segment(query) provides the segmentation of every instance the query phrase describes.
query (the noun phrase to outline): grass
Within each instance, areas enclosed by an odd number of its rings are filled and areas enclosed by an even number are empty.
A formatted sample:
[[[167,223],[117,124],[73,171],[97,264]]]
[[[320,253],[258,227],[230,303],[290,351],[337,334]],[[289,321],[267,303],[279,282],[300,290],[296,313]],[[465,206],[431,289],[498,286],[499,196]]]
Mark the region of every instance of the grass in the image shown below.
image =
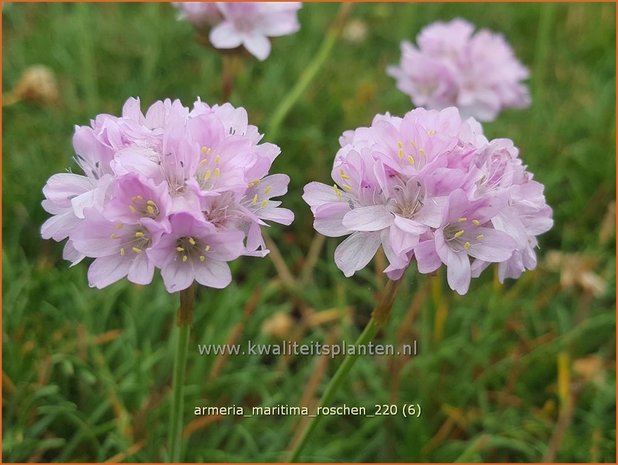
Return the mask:
[[[234,283],[224,291],[199,289],[188,363],[185,405],[186,461],[281,461],[299,425],[297,417],[193,417],[193,406],[313,405],[340,360],[305,357],[201,357],[195,349],[197,343],[277,342],[264,323],[290,318],[292,336],[304,341],[353,341],[367,319],[383,278],[371,267],[346,280],[331,260],[338,240],[327,239],[311,271],[307,254],[314,240],[309,209],[301,200],[302,186],[310,180],[326,181],[341,131],[368,123],[376,112],[404,114],[411,104],[384,72],[386,65],[398,61],[400,39],[413,39],[424,24],[461,15],[480,26],[502,31],[532,72],[533,107],[505,113],[484,128],[490,137],[512,137],[536,178],[545,184],[548,201],[554,207],[555,227],[542,237],[539,269],[501,287],[489,271],[473,283],[470,293],[461,298],[448,291],[443,277],[422,277],[410,272],[380,342],[401,343],[417,338],[421,354],[413,358],[367,357],[359,360],[334,403],[371,407],[375,404],[419,403],[421,417],[332,417],[315,433],[301,459],[311,461],[508,461],[615,462],[615,233],[607,234],[604,219],[615,197],[615,5],[604,4],[355,4],[350,17],[367,25],[367,38],[358,42],[340,39],[323,67],[283,122],[276,140],[284,153],[275,161],[274,172],[287,172],[293,179],[285,203],[297,213],[294,225],[269,230],[294,278],[305,276],[301,292],[291,293],[269,259],[242,258],[233,265]],[[72,127],[101,112],[117,113],[128,96],[140,96],[144,105],[165,97],[219,102],[221,57],[193,42],[191,30],[167,4],[3,4],[3,90],[9,91],[27,66],[42,62],[57,74],[61,97],[55,106],[22,102],[3,108],[3,461],[165,461],[174,340],[171,336],[178,296],[166,294],[159,277],[148,288],[119,283],[99,292],[88,288],[84,263],[70,269],[61,258],[61,245],[40,240],[39,229],[47,214],[40,208],[41,188],[50,175],[70,167]],[[306,4],[300,14],[301,32],[278,40],[268,61],[244,60],[230,102],[247,108],[252,122],[265,129],[274,111],[317,50],[339,6],[332,4]],[[605,293],[593,293],[587,285],[567,286],[566,273],[584,274],[584,264],[554,268],[545,260],[551,251],[589,256],[590,270],[606,283]]]

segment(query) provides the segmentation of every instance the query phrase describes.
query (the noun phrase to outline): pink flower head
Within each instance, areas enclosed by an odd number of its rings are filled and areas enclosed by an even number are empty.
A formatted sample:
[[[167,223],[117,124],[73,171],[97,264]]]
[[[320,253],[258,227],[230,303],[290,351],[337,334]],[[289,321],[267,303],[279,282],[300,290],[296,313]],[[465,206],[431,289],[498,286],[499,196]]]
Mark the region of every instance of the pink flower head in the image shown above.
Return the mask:
[[[397,87],[403,92],[409,95],[415,105],[438,110],[451,106],[457,106],[463,116],[472,116],[481,121],[493,121],[501,110],[508,108],[524,108],[530,105],[530,96],[527,88],[521,81],[528,78],[528,70],[516,58],[512,49],[503,36],[484,29],[474,33],[474,26],[463,19],[455,19],[447,23],[437,22],[425,27],[417,37],[417,47],[405,40],[401,45],[402,54],[400,66],[389,66],[386,72],[397,80]]]
[[[52,215],[42,227],[42,237],[59,241],[68,239],[62,256],[74,264],[86,257],[95,258],[88,275],[91,286],[101,288],[125,277],[138,285],[151,282],[156,267],[161,268],[166,287],[170,293],[187,288],[194,280],[209,287],[225,287],[231,279],[226,262],[243,255],[262,256],[268,254],[260,230],[270,221],[288,225],[293,221],[293,212],[280,207],[280,201],[272,199],[286,193],[289,178],[281,174],[269,175],[270,167],[280,151],[276,145],[260,142],[262,136],[256,127],[249,124],[246,111],[228,104],[211,106],[198,100],[192,109],[186,108],[177,100],[156,101],[144,115],[137,99],[129,99],[124,106],[122,116],[100,115],[89,126],[76,128],[73,142],[77,154],[75,159],[85,175],[66,173],[53,175],[44,187],[43,207]],[[188,243],[184,256],[171,245],[179,241]],[[193,241],[209,248],[197,254]]]
[[[265,60],[269,55],[272,48],[268,37],[277,37],[292,34],[298,31],[300,27],[297,17],[297,12],[303,4],[299,2],[217,2],[213,3],[193,2],[180,2],[174,4],[180,11],[180,17],[186,19],[199,29],[210,27],[209,40],[214,47],[220,49],[234,49],[242,46],[260,60]]]
[[[462,294],[467,292],[471,278],[476,276],[491,263],[500,263],[500,278],[517,277],[525,270],[536,266],[536,236],[552,228],[551,211],[542,195],[542,185],[534,181],[519,158],[517,150],[509,139],[486,140],[481,127],[475,120],[462,120],[456,108],[449,108],[439,111],[418,108],[400,118],[387,115],[377,115],[370,127],[345,132],[340,140],[341,148],[336,156],[332,173],[333,187],[313,181],[305,187],[303,198],[310,206],[315,219],[314,226],[318,232],[331,237],[349,236],[335,250],[335,263],[348,277],[367,265],[381,245],[389,262],[385,271],[391,279],[398,279],[415,258],[420,273],[431,273],[444,264],[448,270],[448,281],[451,288]]]

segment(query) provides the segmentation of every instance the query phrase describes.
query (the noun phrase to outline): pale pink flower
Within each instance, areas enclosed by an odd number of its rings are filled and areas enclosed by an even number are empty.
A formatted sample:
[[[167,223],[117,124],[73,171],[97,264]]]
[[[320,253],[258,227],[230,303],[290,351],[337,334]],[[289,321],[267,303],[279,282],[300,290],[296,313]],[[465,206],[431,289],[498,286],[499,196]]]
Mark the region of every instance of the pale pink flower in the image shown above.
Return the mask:
[[[523,108],[530,105],[529,89],[521,82],[529,77],[528,69],[519,62],[510,46],[502,35],[482,29],[475,33],[473,25],[462,19],[456,19],[447,23],[437,22],[425,27],[417,38],[417,47],[405,40],[401,45],[402,55],[400,65],[387,67],[388,74],[395,78],[399,89],[410,96],[414,105],[434,109],[441,109],[451,106],[457,106],[464,117],[472,116],[482,121],[493,121],[501,111],[508,108]]]
[[[539,244],[535,237],[551,228],[551,212],[542,194],[542,185],[531,180],[531,175],[522,163],[517,150],[509,139],[486,140],[481,127],[475,120],[463,121],[454,107],[439,111],[413,110],[401,118],[379,114],[369,127],[345,132],[340,141],[342,146],[336,155],[331,175],[335,183],[332,187],[315,181],[306,185],[303,198],[310,206],[315,219],[314,226],[318,232],[331,237],[349,236],[335,250],[335,262],[347,277],[365,267],[381,245],[390,265],[383,271],[392,279],[398,279],[414,259],[420,273],[430,273],[446,264],[449,285],[460,294],[467,293],[471,277],[476,277],[491,263],[499,263],[501,279],[515,277],[536,265],[535,247]]]
[[[209,3],[181,2],[173,4],[181,11],[181,18],[186,19],[199,29],[211,28],[209,35],[209,40],[213,47],[220,49],[234,49],[242,46],[259,60],[264,60],[269,56],[271,49],[270,37],[277,37],[292,34],[298,31],[300,27],[297,17],[297,13],[303,4],[299,2],[221,2]]]
[[[284,175],[269,175],[270,166],[280,151],[274,144],[260,143],[262,136],[255,126],[249,125],[246,111],[228,104],[211,107],[198,100],[193,109],[185,108],[178,99],[156,102],[143,115],[137,99],[129,99],[124,105],[121,117],[98,115],[89,126],[77,127],[73,141],[76,152],[75,160],[86,175],[67,173],[52,176],[44,188],[43,207],[53,215],[42,227],[42,236],[59,241],[68,239],[62,256],[75,264],[85,257],[95,257],[88,274],[91,285],[100,288],[125,277],[132,282],[145,285],[151,281],[156,267],[161,267],[167,289],[172,292],[186,288],[193,280],[212,287],[222,287],[229,284],[229,269],[224,263],[241,255],[263,256],[268,253],[261,235],[261,228],[272,222],[290,224],[294,215],[273,198],[286,194],[289,178]],[[206,240],[213,251],[210,255],[188,253],[179,266],[171,261],[170,244],[187,236],[196,241]],[[222,273],[216,280],[207,274],[218,271]],[[213,259],[203,264],[202,256]]]

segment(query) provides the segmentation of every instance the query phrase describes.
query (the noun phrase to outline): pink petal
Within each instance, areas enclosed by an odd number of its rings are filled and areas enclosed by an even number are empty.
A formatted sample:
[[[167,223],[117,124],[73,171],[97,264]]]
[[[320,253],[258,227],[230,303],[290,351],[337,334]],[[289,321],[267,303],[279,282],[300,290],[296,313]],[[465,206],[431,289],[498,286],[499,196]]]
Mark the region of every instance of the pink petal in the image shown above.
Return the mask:
[[[373,232],[355,232],[341,243],[335,251],[335,261],[337,265],[344,273],[345,277],[350,277],[357,271],[365,267],[372,259],[380,245],[380,234]]]
[[[179,260],[173,260],[161,269],[161,274],[167,291],[171,293],[183,290],[189,287],[194,280],[195,272],[194,274],[193,266],[190,262],[184,263]]]
[[[333,187],[319,182],[311,182],[304,186],[303,200],[313,208],[329,203],[338,203],[342,202],[340,198],[337,195]]]
[[[455,290],[458,294],[463,295],[468,291],[471,278],[470,262],[467,254],[462,252],[455,252],[449,248],[447,254],[447,277],[448,283],[451,289]]]
[[[248,51],[257,58],[261,61],[265,60],[269,56],[271,49],[271,45],[269,40],[265,36],[258,33],[252,33],[244,37],[243,44]]]
[[[443,264],[435,249],[435,242],[432,240],[427,240],[419,243],[414,249],[414,254],[416,258],[418,271],[424,274],[431,273],[438,269]]]
[[[421,224],[414,220],[395,215],[394,219],[394,223],[398,228],[407,233],[418,236],[429,230],[426,225]]]
[[[427,198],[422,208],[414,218],[415,221],[434,228],[438,228],[441,224],[444,211],[446,207],[447,201],[447,197],[435,197],[431,198]]]
[[[227,287],[231,282],[231,272],[227,263],[214,260],[207,258],[205,262],[194,265],[195,274],[195,278],[201,285],[219,289]]]
[[[228,49],[239,47],[242,43],[242,37],[230,23],[226,22],[222,22],[211,30],[209,37],[210,41],[215,48]]]
[[[112,255],[98,258],[90,265],[88,271],[88,278],[90,286],[100,289],[105,287],[125,277],[128,272],[132,261],[118,255]]]
[[[154,265],[149,260],[145,253],[141,253],[134,258],[128,273],[128,280],[136,284],[146,285],[152,281],[154,273]]]
[[[284,208],[266,208],[259,212],[259,215],[261,219],[273,221],[280,224],[286,225],[290,225],[294,219],[294,215],[292,211],[288,209]]]
[[[374,205],[376,206],[359,207],[349,211],[343,218],[342,225],[350,230],[363,231],[378,231],[388,227],[393,224],[394,217],[392,213],[388,211],[384,205]]]
[[[66,238],[81,220],[76,217],[72,210],[69,210],[64,213],[53,216],[45,221],[41,228],[41,234],[44,239],[52,239],[56,241],[60,241]]]
[[[467,251],[469,255],[478,259],[489,262],[500,262],[510,258],[517,245],[511,236],[503,232],[488,228],[479,227],[476,231],[479,236],[482,235],[482,239],[472,242],[471,246]]]
[[[348,205],[342,202],[338,203],[326,204],[316,208],[315,215],[314,228],[320,233],[328,237],[339,237],[350,233],[351,231],[342,224],[343,218],[350,209]]]

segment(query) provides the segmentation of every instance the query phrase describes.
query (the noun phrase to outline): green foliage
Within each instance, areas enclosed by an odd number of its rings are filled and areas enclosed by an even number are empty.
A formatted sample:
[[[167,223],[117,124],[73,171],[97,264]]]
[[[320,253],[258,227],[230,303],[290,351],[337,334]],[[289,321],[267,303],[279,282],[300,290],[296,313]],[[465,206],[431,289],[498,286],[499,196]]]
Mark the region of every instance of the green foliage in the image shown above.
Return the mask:
[[[542,238],[539,268],[516,281],[497,286],[489,270],[463,298],[448,292],[442,277],[419,277],[410,271],[380,342],[402,344],[417,339],[421,353],[414,358],[367,357],[358,361],[335,404],[359,405],[419,403],[422,417],[332,417],[312,438],[302,458],[313,461],[541,461],[549,456],[560,462],[615,461],[615,267],[613,235],[600,231],[615,193],[615,5],[603,4],[361,4],[354,6],[350,18],[367,26],[367,37],[358,42],[340,38],[322,70],[286,118],[275,142],[283,148],[273,172],[287,172],[293,179],[285,202],[298,216],[290,228],[274,227],[269,231],[294,276],[308,274],[299,291],[288,290],[269,259],[241,258],[233,267],[235,282],[225,291],[199,289],[188,364],[185,417],[191,428],[185,454],[186,461],[281,461],[298,425],[298,417],[213,418],[193,417],[194,405],[299,405],[318,396],[339,361],[305,357],[201,357],[195,345],[226,342],[236,333],[238,342],[274,342],[262,325],[278,313],[293,318],[289,338],[320,342],[353,341],[366,321],[383,281],[371,268],[345,280],[331,259],[337,241],[328,239],[311,274],[304,267],[313,236],[310,211],[299,196],[308,180],[327,181],[341,131],[369,123],[376,112],[405,113],[411,105],[383,70],[399,59],[399,40],[413,39],[424,24],[461,15],[479,26],[502,31],[532,72],[533,106],[527,110],[506,112],[485,128],[490,137],[512,137],[537,179],[544,183],[556,226]],[[212,104],[220,100],[221,57],[194,42],[191,28],[166,4],[60,4],[3,4],[3,88],[6,95],[29,65],[41,63],[57,73],[60,101],[47,107],[23,101],[3,108],[3,456],[5,461],[165,461],[174,341],[172,329],[178,296],[166,294],[159,277],[148,288],[119,283],[99,292],[87,287],[85,263],[69,268],[61,258],[62,245],[40,240],[39,228],[47,216],[40,206],[42,186],[50,175],[70,167],[72,125],[85,123],[98,112],[117,113],[128,96],[140,96],[144,106],[159,98],[181,98],[187,105],[197,96]],[[338,8],[335,4],[306,4],[300,14],[301,32],[275,41],[271,57],[262,63],[246,58],[237,76],[230,102],[247,108],[252,122],[264,129],[270,117],[317,50]],[[545,264],[548,251],[591,256],[590,270],[574,267],[576,276],[589,271],[606,283],[605,292],[594,294],[584,286],[567,287],[558,270]]]

